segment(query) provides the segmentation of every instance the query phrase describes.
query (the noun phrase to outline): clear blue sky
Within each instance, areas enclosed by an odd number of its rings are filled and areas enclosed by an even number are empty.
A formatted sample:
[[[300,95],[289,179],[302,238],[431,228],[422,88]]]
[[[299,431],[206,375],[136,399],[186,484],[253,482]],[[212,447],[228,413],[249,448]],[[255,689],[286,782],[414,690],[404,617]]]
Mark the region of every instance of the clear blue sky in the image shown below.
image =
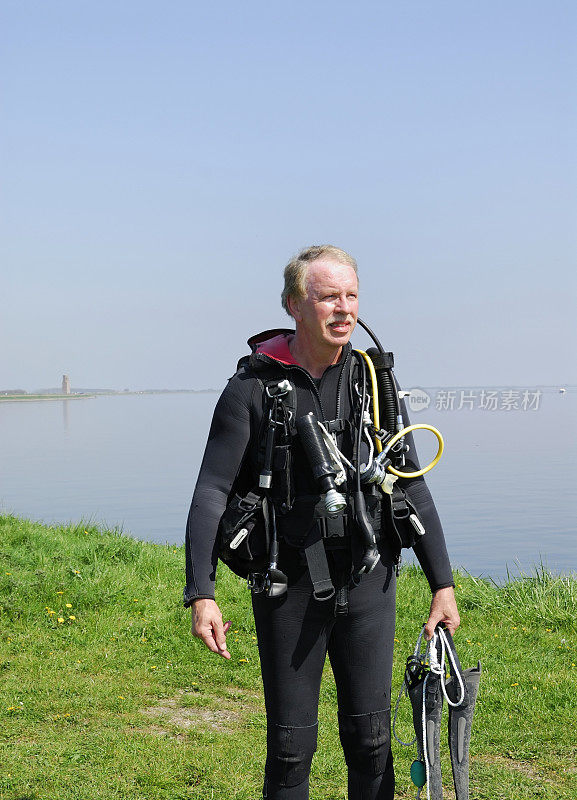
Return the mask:
[[[350,251],[360,262],[362,315],[396,354],[398,378],[407,385],[577,383],[575,350],[577,151],[577,4],[571,0],[475,2],[252,2],[40,1],[4,0],[0,19],[2,236],[0,388],[55,386],[66,371],[75,387],[220,387],[246,349],[245,340],[258,330],[291,324],[279,305],[282,266],[302,246],[329,241]]]

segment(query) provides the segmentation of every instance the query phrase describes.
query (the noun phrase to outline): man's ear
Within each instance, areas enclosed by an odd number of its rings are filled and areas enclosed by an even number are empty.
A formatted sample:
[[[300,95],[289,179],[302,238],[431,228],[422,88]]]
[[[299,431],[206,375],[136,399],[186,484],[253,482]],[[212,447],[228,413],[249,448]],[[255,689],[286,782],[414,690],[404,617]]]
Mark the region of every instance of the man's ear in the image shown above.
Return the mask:
[[[291,296],[289,295],[287,298],[287,304],[289,308],[290,313],[296,322],[302,321],[302,316],[300,312],[300,303]]]

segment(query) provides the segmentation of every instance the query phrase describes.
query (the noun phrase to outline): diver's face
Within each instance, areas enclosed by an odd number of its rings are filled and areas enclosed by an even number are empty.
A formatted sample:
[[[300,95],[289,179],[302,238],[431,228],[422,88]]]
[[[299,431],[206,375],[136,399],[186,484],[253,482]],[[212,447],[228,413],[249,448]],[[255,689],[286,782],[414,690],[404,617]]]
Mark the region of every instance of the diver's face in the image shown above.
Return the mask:
[[[321,258],[309,263],[307,277],[307,293],[306,297],[291,304],[298,331],[306,334],[306,339],[311,343],[339,348],[348,342],[355,326],[358,314],[358,278],[353,268],[330,259]]]

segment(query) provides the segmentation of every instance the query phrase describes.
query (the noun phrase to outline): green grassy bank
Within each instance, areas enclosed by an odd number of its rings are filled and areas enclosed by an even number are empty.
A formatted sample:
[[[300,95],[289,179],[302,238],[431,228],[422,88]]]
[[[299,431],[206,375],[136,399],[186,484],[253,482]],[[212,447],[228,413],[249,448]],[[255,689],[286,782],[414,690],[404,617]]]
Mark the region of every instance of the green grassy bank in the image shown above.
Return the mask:
[[[49,527],[10,517],[0,517],[0,800],[113,800],[177,800],[186,798],[256,800],[260,795],[266,733],[255,636],[244,584],[224,570],[219,582],[219,599],[225,618],[234,621],[229,639],[230,663],[210,654],[190,634],[190,614],[181,607],[184,548],[148,544],[90,526]],[[498,587],[458,575],[457,594],[463,621],[456,640],[463,666],[473,666],[480,658],[484,671],[474,725],[471,769],[472,799],[577,798],[577,578],[555,578],[540,570],[534,576]],[[335,686],[328,666],[321,695],[319,747],[311,780],[311,800],[342,800],[345,796],[345,770],[337,735]],[[421,572],[407,567],[400,575],[394,688],[399,689],[402,667],[428,609],[429,592]],[[415,797],[407,773],[415,750],[394,744],[399,798]],[[411,732],[408,701],[402,703],[398,729],[407,738]],[[450,770],[444,749],[445,786],[451,786]]]

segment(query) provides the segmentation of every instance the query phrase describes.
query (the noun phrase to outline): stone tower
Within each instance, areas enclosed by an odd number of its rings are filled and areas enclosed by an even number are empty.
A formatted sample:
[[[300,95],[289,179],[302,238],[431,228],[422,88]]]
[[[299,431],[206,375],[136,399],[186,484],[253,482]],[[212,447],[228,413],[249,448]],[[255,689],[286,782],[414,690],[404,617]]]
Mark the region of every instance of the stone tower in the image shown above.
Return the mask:
[[[62,378],[62,394],[68,395],[71,393],[70,390],[70,381],[69,376],[65,374]]]

